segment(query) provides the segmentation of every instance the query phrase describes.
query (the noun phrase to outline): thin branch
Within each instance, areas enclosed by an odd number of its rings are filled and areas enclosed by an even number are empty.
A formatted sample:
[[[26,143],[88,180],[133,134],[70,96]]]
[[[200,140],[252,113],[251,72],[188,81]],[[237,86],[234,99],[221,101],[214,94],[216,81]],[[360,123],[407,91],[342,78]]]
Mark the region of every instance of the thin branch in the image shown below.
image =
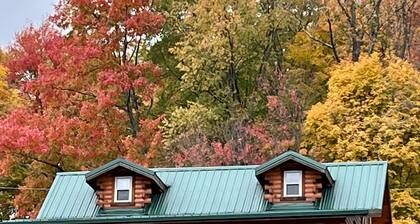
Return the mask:
[[[334,57],[337,62],[340,63],[340,59],[336,48],[334,34],[332,28],[332,24],[330,18],[327,19],[328,25],[328,26],[330,37],[330,42],[331,48],[333,52]]]

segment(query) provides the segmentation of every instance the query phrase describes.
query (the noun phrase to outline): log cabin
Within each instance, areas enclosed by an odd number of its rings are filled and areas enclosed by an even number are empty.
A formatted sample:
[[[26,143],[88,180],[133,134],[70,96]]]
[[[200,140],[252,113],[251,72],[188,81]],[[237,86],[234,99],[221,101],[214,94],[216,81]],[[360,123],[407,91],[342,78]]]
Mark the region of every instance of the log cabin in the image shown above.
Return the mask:
[[[123,159],[117,159],[89,172],[70,172],[58,173],[52,185],[36,219],[30,220],[14,220],[9,222],[16,223],[280,223],[373,224],[391,224],[390,198],[387,180],[387,162],[383,161],[321,163],[293,151],[288,151],[261,165],[202,167],[158,168],[146,168]]]

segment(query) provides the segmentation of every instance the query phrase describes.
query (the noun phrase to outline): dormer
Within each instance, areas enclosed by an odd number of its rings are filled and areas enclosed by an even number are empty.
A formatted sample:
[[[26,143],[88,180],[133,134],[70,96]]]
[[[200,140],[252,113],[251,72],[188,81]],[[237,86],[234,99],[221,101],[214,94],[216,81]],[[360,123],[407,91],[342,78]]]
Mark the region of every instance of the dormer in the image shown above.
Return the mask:
[[[165,191],[167,187],[153,171],[123,159],[117,159],[89,172],[85,175],[86,181],[95,191],[95,192],[98,197],[97,204],[103,209],[119,209],[117,208],[143,209],[152,202],[152,195]]]
[[[300,203],[302,202],[311,203],[318,201],[322,196],[323,189],[330,187],[335,183],[326,166],[314,160],[293,151],[288,151],[275,158],[257,167],[255,173],[265,192],[264,198],[273,204],[288,203]]]

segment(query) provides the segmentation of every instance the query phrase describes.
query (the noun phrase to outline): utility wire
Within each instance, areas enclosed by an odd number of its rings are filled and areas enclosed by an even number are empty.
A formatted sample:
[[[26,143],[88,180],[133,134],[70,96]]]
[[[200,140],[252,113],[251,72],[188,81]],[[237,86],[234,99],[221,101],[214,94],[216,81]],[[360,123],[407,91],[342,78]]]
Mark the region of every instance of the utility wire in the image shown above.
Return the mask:
[[[50,189],[48,188],[34,188],[24,187],[20,188],[18,187],[14,187],[0,186],[0,190],[34,190],[47,191]]]
[[[51,188],[34,188],[24,187],[20,188],[18,187],[14,187],[0,186],[0,190],[34,190],[47,191]],[[420,190],[420,187],[416,187],[412,188],[408,187],[406,188],[390,188],[390,190],[398,190],[413,189]]]

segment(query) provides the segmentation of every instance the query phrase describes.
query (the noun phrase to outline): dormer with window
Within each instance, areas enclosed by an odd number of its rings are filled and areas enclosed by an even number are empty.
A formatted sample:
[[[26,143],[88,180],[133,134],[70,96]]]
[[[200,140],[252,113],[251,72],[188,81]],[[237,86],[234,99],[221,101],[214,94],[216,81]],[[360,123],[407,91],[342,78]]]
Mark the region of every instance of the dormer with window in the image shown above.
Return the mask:
[[[86,181],[95,191],[98,197],[97,204],[104,210],[110,209],[129,208],[143,209],[152,202],[152,195],[160,193],[166,190],[166,186],[153,171],[140,166],[123,159],[118,159],[109,163],[90,172],[85,175]]]
[[[315,202],[321,198],[323,189],[330,187],[335,183],[325,165],[311,159],[293,151],[287,151],[274,159],[267,162],[256,168],[256,175],[263,187],[265,192],[265,199],[273,204],[288,203],[300,203],[302,202],[311,203]]]

